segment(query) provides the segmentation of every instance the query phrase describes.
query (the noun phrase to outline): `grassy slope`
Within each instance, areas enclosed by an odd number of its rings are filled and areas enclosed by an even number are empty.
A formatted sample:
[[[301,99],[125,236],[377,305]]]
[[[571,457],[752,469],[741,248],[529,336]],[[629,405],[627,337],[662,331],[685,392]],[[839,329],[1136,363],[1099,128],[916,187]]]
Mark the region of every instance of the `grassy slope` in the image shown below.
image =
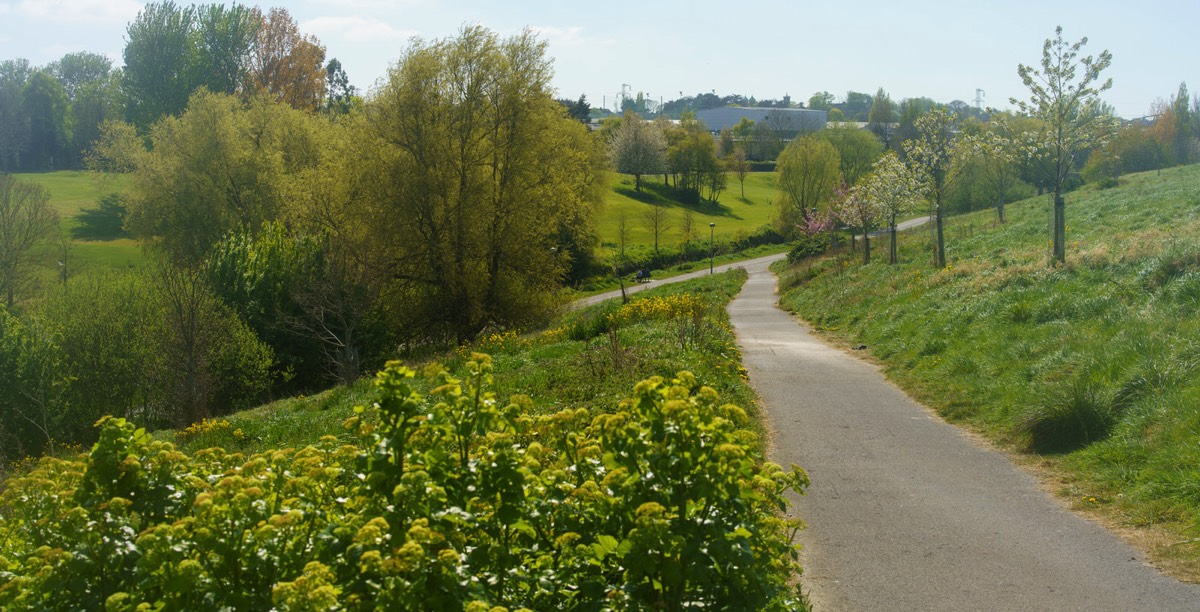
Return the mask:
[[[654,375],[669,377],[684,369],[692,371],[701,382],[718,390],[723,401],[743,406],[754,416],[754,395],[747,384],[724,306],[740,291],[746,272],[736,271],[648,290],[635,296],[634,301],[669,295],[696,295],[710,302],[709,319],[696,341],[685,345],[679,341],[679,323],[650,320],[621,324],[612,337],[605,331],[606,317],[620,307],[619,300],[568,313],[548,330],[519,337],[512,334],[482,338],[474,345],[440,357],[454,371],[471,351],[487,352],[494,358],[495,378],[493,389],[502,399],[516,393],[532,397],[537,412],[553,412],[570,406],[609,410],[630,393],[635,383]],[[315,443],[323,435],[345,436],[341,423],[353,414],[352,408],[373,398],[371,381],[365,379],[348,387],[339,387],[311,397],[289,398],[223,418],[227,421],[196,428],[190,433],[161,432],[157,435],[176,441],[183,450],[192,451],[213,446],[246,453]]]
[[[1200,165],[1125,177],[1121,188],[1068,195],[1068,259],[1065,268],[1048,268],[1046,197],[1009,206],[1009,223],[1000,226],[991,211],[950,219],[947,230],[948,270],[931,270],[928,231],[913,232],[902,240],[900,265],[890,266],[880,260],[865,266],[846,258],[799,266],[783,274],[784,287],[804,284],[785,293],[782,303],[841,341],[867,343],[893,379],[952,421],[963,422],[1006,447],[1024,451],[1059,485],[1059,491],[1077,508],[1138,532],[1132,537],[1151,550],[1152,557],[1182,577],[1200,580],[1200,548],[1194,540],[1200,519]]]

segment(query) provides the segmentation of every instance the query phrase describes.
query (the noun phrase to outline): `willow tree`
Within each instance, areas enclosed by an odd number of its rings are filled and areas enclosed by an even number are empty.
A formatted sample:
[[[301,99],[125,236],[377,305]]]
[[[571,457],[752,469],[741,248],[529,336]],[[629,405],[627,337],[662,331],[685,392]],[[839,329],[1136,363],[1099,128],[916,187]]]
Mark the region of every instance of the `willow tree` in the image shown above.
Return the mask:
[[[151,128],[149,149],[129,126],[108,124],[88,163],[95,169],[118,169],[130,171],[127,224],[134,236],[161,249],[174,262],[184,264],[201,262],[210,248],[228,232],[242,228],[254,228],[277,217],[284,202],[281,192],[289,176],[317,163],[313,144],[321,123],[304,113],[261,97],[246,105],[234,97],[200,90],[192,98],[185,112],[178,117],[165,117]]]
[[[841,182],[840,158],[835,147],[826,140],[809,135],[798,138],[788,145],[780,155],[777,162],[778,181],[780,190],[779,211],[779,222],[784,233],[791,235],[797,226],[804,225],[817,209],[831,197]]]
[[[1045,169],[1053,194],[1053,216],[1052,227],[1053,245],[1052,262],[1065,262],[1065,211],[1064,184],[1077,167],[1077,157],[1101,143],[1111,126],[1100,111],[1099,94],[1112,87],[1112,79],[1100,83],[1100,73],[1111,65],[1112,55],[1106,49],[1097,56],[1078,57],[1087,40],[1086,36],[1072,45],[1064,41],[1060,25],[1054,39],[1046,39],[1040,68],[1019,64],[1018,73],[1031,95],[1028,100],[1010,99],[1022,112],[1041,119],[1044,127],[1029,148],[1048,153],[1051,162]]]
[[[527,31],[503,41],[482,26],[464,28],[456,37],[432,42],[415,41],[402,56],[367,107],[367,134],[375,144],[363,158],[371,216],[369,228],[389,255],[389,268],[410,323],[466,339],[490,324],[517,323],[545,307],[572,259],[590,250],[593,241],[592,210],[598,200],[595,145],[585,126],[570,119],[552,96],[550,60],[546,57],[546,44]]]

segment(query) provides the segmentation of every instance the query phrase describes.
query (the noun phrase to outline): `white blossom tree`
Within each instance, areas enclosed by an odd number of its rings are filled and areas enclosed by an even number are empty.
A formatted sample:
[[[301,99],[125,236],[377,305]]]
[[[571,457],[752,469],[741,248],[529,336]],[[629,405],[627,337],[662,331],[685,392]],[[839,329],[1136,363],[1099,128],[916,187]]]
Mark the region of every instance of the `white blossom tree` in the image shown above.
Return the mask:
[[[865,200],[871,202],[878,211],[889,230],[890,237],[889,256],[889,264],[897,263],[897,223],[900,216],[916,210],[920,201],[924,194],[923,186],[917,175],[905,165],[894,151],[886,151],[882,157],[873,164],[871,172],[860,180],[857,187]]]
[[[904,143],[908,163],[911,169],[916,172],[932,205],[932,215],[935,221],[936,245],[935,265],[939,269],[946,267],[944,232],[944,214],[943,203],[947,194],[955,187],[967,161],[980,151],[980,142],[976,138],[956,132],[954,116],[943,108],[936,108],[918,118],[915,123],[916,137]]]
[[[1018,74],[1030,92],[1029,100],[1009,99],[1019,110],[1043,121],[1043,129],[1035,135],[1036,139],[1024,144],[1029,155],[1047,151],[1051,162],[1044,169],[1053,191],[1053,218],[1052,225],[1053,245],[1052,262],[1065,262],[1065,200],[1062,187],[1075,169],[1078,156],[1102,144],[1106,134],[1110,131],[1110,124],[1101,112],[1099,94],[1112,87],[1112,79],[1100,83],[1100,73],[1111,65],[1112,55],[1106,49],[1097,56],[1078,57],[1087,40],[1086,36],[1072,45],[1064,41],[1060,25],[1054,39],[1046,39],[1040,69],[1019,63]]]
[[[851,229],[852,235],[861,231],[863,238],[863,263],[867,265],[870,261],[870,233],[876,230],[883,218],[882,212],[878,206],[878,202],[868,198],[864,192],[856,187],[842,187],[835,192],[831,199],[831,206],[835,215]]]

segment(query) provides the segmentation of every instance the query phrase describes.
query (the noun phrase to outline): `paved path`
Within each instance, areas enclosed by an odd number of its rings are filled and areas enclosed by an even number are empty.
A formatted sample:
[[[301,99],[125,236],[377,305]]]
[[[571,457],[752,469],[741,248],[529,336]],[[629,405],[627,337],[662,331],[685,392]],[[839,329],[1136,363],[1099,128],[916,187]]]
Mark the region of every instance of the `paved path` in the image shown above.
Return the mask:
[[[804,584],[818,610],[1044,610],[1133,611],[1200,610],[1200,589],[1163,576],[1145,563],[1139,553],[1102,528],[1075,515],[1048,497],[1031,477],[1012,465],[1002,454],[982,448],[908,398],[872,366],[813,338],[803,326],[776,307],[775,279],[762,261],[739,263],[751,273],[747,286],[729,308],[750,378],[765,407],[772,431],[772,461],[805,467],[813,483],[806,496],[799,499],[797,512],[811,525],[798,536],[804,546]]]

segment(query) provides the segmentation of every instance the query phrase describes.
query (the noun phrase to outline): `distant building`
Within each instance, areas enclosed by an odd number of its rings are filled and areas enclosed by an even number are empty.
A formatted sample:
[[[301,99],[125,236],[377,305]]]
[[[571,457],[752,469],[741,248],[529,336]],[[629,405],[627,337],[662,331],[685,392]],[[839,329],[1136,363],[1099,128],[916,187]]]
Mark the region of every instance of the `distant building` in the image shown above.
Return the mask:
[[[822,110],[773,108],[721,107],[698,111],[695,117],[714,133],[736,126],[744,118],[753,121],[757,124],[765,123],[781,135],[790,138],[802,133],[814,132],[823,128],[827,120],[827,112]]]

